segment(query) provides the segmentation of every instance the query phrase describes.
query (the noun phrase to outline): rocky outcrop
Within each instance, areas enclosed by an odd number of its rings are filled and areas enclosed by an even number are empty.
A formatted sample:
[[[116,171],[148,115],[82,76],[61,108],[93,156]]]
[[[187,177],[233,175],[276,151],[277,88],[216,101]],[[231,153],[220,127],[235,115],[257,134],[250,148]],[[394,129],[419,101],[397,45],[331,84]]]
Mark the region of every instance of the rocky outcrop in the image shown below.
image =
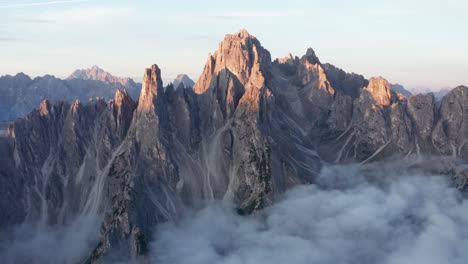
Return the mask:
[[[442,100],[439,112],[439,118],[432,133],[432,138],[434,146],[440,154],[447,155],[459,156],[466,159],[468,154],[468,147],[466,146],[467,124],[467,116],[468,88],[464,86],[459,86],[447,94]]]
[[[239,33],[231,35],[226,35],[224,41],[220,43],[218,49],[214,54],[209,56],[208,61],[202,74],[194,87],[196,93],[200,94],[210,87],[209,83],[215,74],[219,74],[219,71],[226,70],[234,74],[241,84],[245,86],[250,81],[254,85],[258,87],[262,85],[264,78],[261,74],[261,67],[267,67],[271,62],[271,55],[261,45],[259,41],[245,30],[241,30]]]
[[[229,201],[236,206],[240,214],[252,213],[272,202],[286,190],[298,184],[313,182],[324,164],[351,162],[367,163],[397,155],[447,155],[466,160],[468,87],[457,87],[444,98],[439,109],[432,95],[399,96],[384,78],[367,79],[357,74],[349,74],[331,64],[323,64],[311,48],[301,58],[290,55],[272,62],[270,54],[255,37],[244,31],[226,36],[216,51],[209,57],[202,74],[192,89],[185,89],[182,85],[162,87],[161,69],[156,65],[146,69],[138,104],[134,102],[125,90],[117,90],[113,100],[106,102],[100,98],[85,105],[79,101],[55,104],[43,100],[39,108],[12,126],[8,137],[0,139],[0,171],[2,193],[13,194],[0,201],[1,209],[12,214],[0,217],[1,227],[27,220],[65,223],[73,218],[94,214],[102,217],[101,239],[86,260],[90,263],[106,259],[112,261],[115,250],[131,259],[144,259],[156,225],[178,217],[185,208],[199,206],[212,199]],[[460,187],[466,178],[463,171],[451,171]]]
[[[46,99],[53,103],[62,101],[66,101],[70,103],[77,99],[85,103],[98,97],[110,99],[114,96],[115,92],[120,89],[126,89],[129,94],[133,98],[137,99],[139,94],[141,85],[134,82],[130,79],[116,79],[108,73],[104,72],[107,78],[98,78],[102,75],[98,75],[83,76],[79,74],[74,75],[66,80],[62,80],[49,75],[32,79],[26,75],[21,73],[14,76],[4,76],[0,77],[0,109],[0,121],[11,121],[25,116],[39,105],[42,100]]]
[[[398,94],[400,94],[405,97],[411,97],[409,96],[413,95],[410,91],[406,89],[400,84],[391,84],[391,89]]]

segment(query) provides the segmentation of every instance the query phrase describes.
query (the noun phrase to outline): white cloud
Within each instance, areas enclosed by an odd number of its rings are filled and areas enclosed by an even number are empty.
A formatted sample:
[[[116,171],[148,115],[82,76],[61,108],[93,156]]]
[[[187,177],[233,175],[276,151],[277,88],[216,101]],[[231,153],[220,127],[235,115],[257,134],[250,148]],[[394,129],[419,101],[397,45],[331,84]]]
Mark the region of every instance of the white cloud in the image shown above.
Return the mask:
[[[0,234],[0,257],[3,263],[36,263],[40,264],[51,263],[78,263],[86,257],[97,243],[99,233],[100,221],[100,217],[87,217],[78,219],[74,222],[67,225],[59,226],[51,226],[40,224],[25,223],[8,229]]]
[[[283,199],[276,204],[252,216],[239,216],[231,206],[215,202],[200,210],[188,212],[180,221],[159,225],[154,236],[156,240],[151,243],[151,263],[187,263],[194,264],[203,263],[240,264],[275,263],[306,264],[312,263],[331,264],[339,263],[348,264],[410,264],[414,263],[437,264],[465,264],[468,259],[468,203],[450,183],[445,176],[429,175],[415,166],[397,162],[372,164],[362,166],[352,165],[326,167],[318,178],[316,185],[300,186],[286,193]],[[98,238],[99,218],[82,219],[65,226],[48,227],[27,224],[14,228],[6,234],[0,234],[0,257],[4,263],[74,263],[88,254]],[[424,165],[427,172],[438,165],[434,163]]]
[[[377,263],[390,264],[422,263],[431,264],[441,264],[445,263],[462,264],[468,260],[468,233],[465,228],[468,224],[468,203],[461,200],[459,194],[443,176],[423,176],[413,172],[403,175],[387,175],[375,168],[368,172],[372,177],[388,177],[383,185],[367,183],[358,167],[344,167],[325,169],[323,176],[328,177],[334,175],[333,181],[344,180],[333,185],[326,178],[323,186],[313,185],[299,187],[287,193],[285,199],[255,216],[241,217],[233,210],[219,204],[211,205],[199,211],[190,213],[180,222],[167,224],[159,227],[155,235],[156,240],[152,245],[156,263],[221,263],[226,264],[283,263],[300,264],[315,263],[330,264],[334,263],[365,264]]]
[[[287,10],[268,10],[248,11],[246,10],[242,11],[228,12],[221,16],[221,17],[228,18],[240,18],[238,19],[245,18],[274,18],[289,17],[293,17],[300,16],[305,14],[304,11],[293,9],[289,9]]]
[[[125,7],[96,6],[88,6],[84,7],[78,7],[68,8],[64,10],[56,11],[51,11],[45,12],[37,17],[37,19],[40,19],[57,22],[57,23],[78,22],[88,24],[97,22],[114,21],[114,20],[127,18],[133,13],[133,9]]]
[[[58,0],[56,1],[45,1],[39,2],[23,3],[19,3],[3,5],[0,5],[0,9],[12,8],[23,7],[27,7],[42,6],[51,5],[70,4],[84,2],[88,2],[92,0]]]

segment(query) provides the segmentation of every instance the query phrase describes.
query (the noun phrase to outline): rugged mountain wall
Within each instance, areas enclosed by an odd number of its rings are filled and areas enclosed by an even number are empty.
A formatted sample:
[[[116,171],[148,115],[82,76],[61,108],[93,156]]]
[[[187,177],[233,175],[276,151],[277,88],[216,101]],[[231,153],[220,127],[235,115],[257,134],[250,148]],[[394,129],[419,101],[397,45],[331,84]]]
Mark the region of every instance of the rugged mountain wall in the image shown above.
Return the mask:
[[[90,263],[112,258],[112,252],[120,252],[132,258],[145,258],[155,225],[178,217],[186,207],[196,207],[211,199],[224,200],[236,204],[239,214],[250,213],[271,203],[283,192],[294,185],[313,182],[324,164],[351,162],[369,162],[396,155],[427,154],[454,156],[466,160],[468,153],[465,144],[467,136],[468,87],[458,87],[446,96],[438,108],[432,95],[418,95],[407,98],[392,91],[389,82],[381,78],[366,79],[361,75],[347,73],[329,64],[322,64],[311,48],[301,58],[290,56],[272,62],[270,54],[255,37],[244,30],[236,34],[226,36],[215,53],[209,56],[203,72],[192,90],[170,85],[163,89],[160,68],[156,64],[145,70],[141,93],[137,105],[126,92],[118,90],[113,101],[96,100],[84,106],[81,102],[53,104],[44,100],[39,108],[12,126],[7,138],[0,138],[1,164],[0,179],[3,196],[0,205],[2,210],[10,213],[0,217],[1,226],[28,221],[42,221],[52,224],[65,223],[73,218],[92,214],[102,216],[101,240],[85,261]]]
[[[32,79],[27,75],[20,73],[15,76],[4,76],[0,77],[0,121],[8,121],[17,119],[25,116],[39,105],[42,100],[46,99],[53,103],[62,101],[66,101],[70,103],[77,99],[84,103],[97,97],[112,99],[117,89],[126,89],[129,94],[135,99],[138,97],[141,85],[134,82],[130,79],[123,79],[114,77],[101,69],[92,67],[94,69],[84,70],[79,70],[66,80],[62,80],[53,76],[48,75]]]

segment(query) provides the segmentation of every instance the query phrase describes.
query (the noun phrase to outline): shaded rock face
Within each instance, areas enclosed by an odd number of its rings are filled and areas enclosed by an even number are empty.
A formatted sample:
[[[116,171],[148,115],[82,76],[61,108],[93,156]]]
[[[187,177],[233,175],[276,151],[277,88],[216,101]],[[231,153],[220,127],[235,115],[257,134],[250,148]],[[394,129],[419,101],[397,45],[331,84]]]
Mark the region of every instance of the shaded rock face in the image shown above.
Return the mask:
[[[458,87],[447,95],[438,108],[432,95],[418,95],[405,98],[391,90],[391,85],[383,78],[366,79],[361,75],[347,73],[331,64],[322,64],[311,48],[301,58],[290,55],[272,62],[270,54],[255,37],[244,30],[236,34],[227,35],[214,54],[209,56],[203,72],[193,89],[185,89],[182,85],[162,87],[161,69],[156,65],[146,69],[138,104],[134,102],[126,91],[118,90],[112,101],[97,100],[87,104],[79,102],[53,104],[44,100],[37,109],[11,127],[8,137],[0,138],[0,180],[2,192],[8,194],[0,203],[1,209],[12,213],[0,216],[1,226],[27,221],[42,221],[53,224],[67,223],[70,219],[86,215],[102,215],[101,239],[85,261],[91,263],[110,258],[116,250],[133,259],[146,255],[155,225],[178,217],[185,208],[201,206],[208,200],[217,199],[235,203],[240,214],[251,213],[271,203],[286,190],[298,184],[314,182],[324,163],[369,162],[396,155],[424,154],[451,155],[467,160],[466,138],[468,109],[468,87]],[[464,183],[464,173],[456,181]]]
[[[398,94],[400,94],[405,97],[411,97],[409,96],[413,95],[410,91],[404,88],[405,87],[399,84],[391,84],[391,89]]]
[[[99,97],[110,99],[114,97],[115,92],[120,89],[126,89],[129,94],[134,98],[138,98],[141,85],[136,83],[130,79],[126,79],[116,78],[96,67],[96,72],[101,72],[107,77],[97,74],[84,75],[83,70],[79,70],[67,79],[62,80],[49,75],[32,79],[28,76],[21,73],[14,76],[4,76],[0,77],[0,113],[0,121],[8,121],[23,117],[39,105],[42,100],[46,99],[52,102],[66,101],[70,103],[77,99],[84,103]]]

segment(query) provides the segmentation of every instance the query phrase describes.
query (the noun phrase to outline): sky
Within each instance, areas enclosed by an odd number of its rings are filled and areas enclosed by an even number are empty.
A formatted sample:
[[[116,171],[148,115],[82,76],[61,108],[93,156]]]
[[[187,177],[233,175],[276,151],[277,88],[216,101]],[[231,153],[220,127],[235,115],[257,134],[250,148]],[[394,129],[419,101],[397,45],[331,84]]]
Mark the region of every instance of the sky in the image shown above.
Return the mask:
[[[141,79],[145,68],[155,63],[161,67],[164,80],[174,79],[179,73],[187,73],[195,80],[199,77],[209,53],[215,51],[225,34],[234,33],[244,28],[259,39],[263,46],[271,52],[273,58],[284,57],[288,52],[301,57],[309,46],[313,48],[322,62],[329,62],[349,72],[356,72],[366,77],[381,76],[393,83],[400,83],[410,89],[421,88],[436,89],[468,84],[468,35],[466,29],[468,22],[468,1],[462,0],[379,0],[331,1],[299,0],[278,1],[255,0],[215,1],[211,0],[187,1],[173,0],[169,1],[77,0],[0,0],[0,75],[22,72],[32,76],[50,74],[64,78],[76,69],[97,65],[117,76]]]

